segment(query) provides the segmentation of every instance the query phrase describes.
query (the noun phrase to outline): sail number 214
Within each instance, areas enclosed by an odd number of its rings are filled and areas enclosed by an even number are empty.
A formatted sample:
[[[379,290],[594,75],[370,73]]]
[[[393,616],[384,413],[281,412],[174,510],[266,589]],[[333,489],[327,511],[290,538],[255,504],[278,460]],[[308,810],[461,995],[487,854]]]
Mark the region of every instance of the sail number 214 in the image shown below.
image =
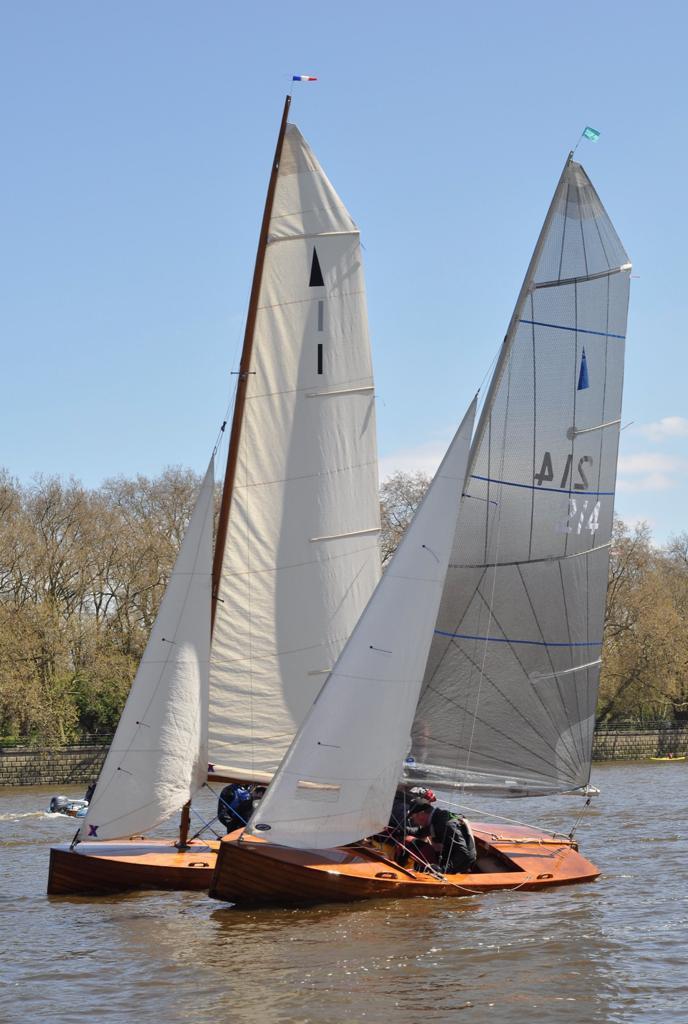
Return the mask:
[[[593,458],[588,455],[584,455],[579,458],[574,470],[573,457],[569,452],[559,485],[560,488],[569,488],[580,491],[588,489],[589,483],[587,473],[593,466]],[[550,451],[545,451],[540,470],[534,474],[534,479],[539,486],[555,479],[555,475],[552,457]],[[575,472],[575,480],[573,477]]]

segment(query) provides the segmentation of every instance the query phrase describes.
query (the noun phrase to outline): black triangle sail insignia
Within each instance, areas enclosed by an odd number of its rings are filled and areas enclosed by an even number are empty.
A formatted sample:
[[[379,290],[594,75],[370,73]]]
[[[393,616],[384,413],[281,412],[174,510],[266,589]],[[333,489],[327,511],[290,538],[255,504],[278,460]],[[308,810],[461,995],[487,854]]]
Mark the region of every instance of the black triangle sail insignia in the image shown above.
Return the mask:
[[[315,247],[314,248],[309,283],[309,287],[319,287],[324,286],[324,282],[320,265]]]

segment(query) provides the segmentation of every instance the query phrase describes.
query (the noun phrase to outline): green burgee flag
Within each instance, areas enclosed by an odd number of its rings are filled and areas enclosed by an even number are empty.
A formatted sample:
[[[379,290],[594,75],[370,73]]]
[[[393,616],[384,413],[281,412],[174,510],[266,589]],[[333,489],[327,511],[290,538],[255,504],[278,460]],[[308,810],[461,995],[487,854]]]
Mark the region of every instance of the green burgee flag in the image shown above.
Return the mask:
[[[592,127],[586,126],[583,132],[583,137],[592,141],[597,141],[600,136],[600,132]]]

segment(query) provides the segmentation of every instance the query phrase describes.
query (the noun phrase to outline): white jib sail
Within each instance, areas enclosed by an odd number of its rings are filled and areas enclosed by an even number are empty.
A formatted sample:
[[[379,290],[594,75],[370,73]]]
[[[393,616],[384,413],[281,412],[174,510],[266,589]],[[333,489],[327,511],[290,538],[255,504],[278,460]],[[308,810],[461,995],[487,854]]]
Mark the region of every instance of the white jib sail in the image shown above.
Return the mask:
[[[455,532],[477,399],[474,399],[423,501],[339,659],[248,826],[249,833],[263,835],[272,842],[294,847],[327,848],[353,842],[378,831],[387,824],[403,761],[410,747],[410,732]]]
[[[154,624],[86,816],[80,826],[80,839],[108,839],[126,837],[149,829],[179,810],[205,782],[207,767],[207,717],[211,590],[213,499],[214,475],[211,460]]]
[[[246,400],[212,642],[210,682],[209,741],[211,770],[245,780],[271,777],[371,595],[380,574],[378,485],[373,384],[359,231],[297,128],[287,126],[269,229]]]
[[[625,340],[631,263],[606,212],[581,165],[568,160],[537,244],[474,440],[459,533],[451,559],[413,732],[414,778],[434,784],[464,785],[505,797],[572,790],[588,783],[600,664],[620,425]]]

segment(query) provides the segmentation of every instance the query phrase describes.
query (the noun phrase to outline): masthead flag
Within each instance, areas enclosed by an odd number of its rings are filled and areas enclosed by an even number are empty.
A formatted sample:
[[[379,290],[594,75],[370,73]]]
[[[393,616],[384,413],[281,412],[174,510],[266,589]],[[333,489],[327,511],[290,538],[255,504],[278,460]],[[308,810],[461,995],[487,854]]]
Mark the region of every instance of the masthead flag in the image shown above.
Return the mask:
[[[292,75],[292,81],[309,82],[317,81],[317,77],[313,76],[305,75]]]
[[[583,131],[582,136],[591,141],[596,141],[599,139],[601,132],[591,127],[587,126]]]

